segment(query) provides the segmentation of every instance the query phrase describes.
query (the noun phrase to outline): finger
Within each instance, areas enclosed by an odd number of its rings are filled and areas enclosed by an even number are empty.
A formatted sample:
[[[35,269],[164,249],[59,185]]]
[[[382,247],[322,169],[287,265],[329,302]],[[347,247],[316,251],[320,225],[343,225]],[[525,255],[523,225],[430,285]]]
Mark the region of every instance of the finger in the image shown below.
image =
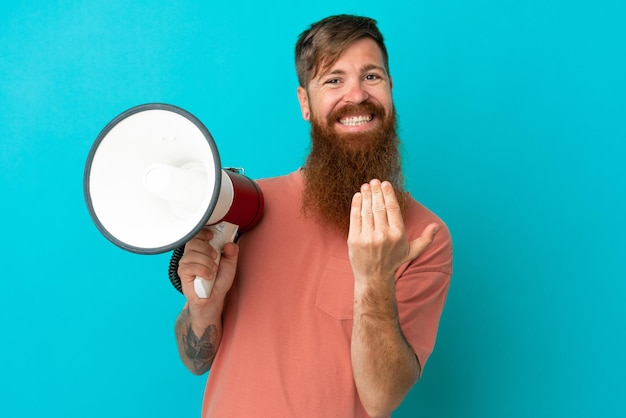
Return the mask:
[[[372,229],[374,228],[374,222],[372,208],[372,193],[370,184],[366,183],[361,186],[361,198],[362,202],[361,207],[361,215],[362,219],[361,224],[361,230]]]
[[[217,270],[217,266],[216,262],[217,252],[205,239],[210,236],[212,237],[212,232],[207,233],[201,233],[197,235],[185,245],[183,256],[179,261],[178,273],[181,278],[187,281],[193,281],[196,275],[208,279],[212,278]]]
[[[186,254],[180,259],[178,269],[178,274],[182,281],[190,283],[197,277],[201,277],[207,279],[212,279],[217,271],[217,266],[214,259],[211,259],[205,255],[194,252]]]
[[[239,249],[237,244],[230,242],[225,244],[218,268],[216,272],[215,283],[215,289],[220,289],[226,291],[230,288],[231,284],[236,272]]]
[[[186,244],[185,247],[184,254],[198,253],[202,255],[209,257],[214,260],[218,256],[217,251],[206,239],[202,239],[198,237],[195,237]]]
[[[436,234],[440,229],[439,225],[435,223],[431,223],[425,227],[420,237],[409,243],[409,250],[408,261],[412,260],[416,258],[424,252],[432,243]]]
[[[205,226],[191,239],[198,239],[206,241],[211,241],[209,240],[213,239],[214,233],[212,229],[211,230],[209,226]]]
[[[374,225],[377,227],[385,226],[388,225],[386,202],[381,183],[378,179],[372,179],[369,184],[370,184],[372,199],[372,209]]]
[[[384,199],[387,212],[400,212],[400,206],[397,199],[396,194],[392,185],[389,181],[384,181],[381,183],[381,187]]]
[[[401,230],[405,229],[404,228],[404,223],[403,218],[399,204],[393,187],[391,183],[385,180],[381,185],[382,190],[385,202],[387,221],[390,226],[395,227]]]
[[[228,259],[232,259],[238,256],[239,250],[239,249],[238,245],[232,242],[228,242],[224,245],[223,252],[223,258]]]
[[[358,192],[354,194],[351,205],[350,216],[350,220],[349,235],[360,233],[362,226],[362,217],[361,213],[362,199],[362,193]]]

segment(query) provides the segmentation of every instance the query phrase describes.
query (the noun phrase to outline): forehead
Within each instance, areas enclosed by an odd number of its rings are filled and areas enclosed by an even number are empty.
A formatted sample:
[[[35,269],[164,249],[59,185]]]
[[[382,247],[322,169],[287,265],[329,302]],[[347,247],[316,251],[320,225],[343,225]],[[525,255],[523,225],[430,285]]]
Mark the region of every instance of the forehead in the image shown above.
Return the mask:
[[[343,72],[356,69],[361,71],[365,71],[373,69],[378,69],[386,72],[386,66],[382,51],[376,42],[372,38],[362,38],[350,44],[338,54],[334,57],[330,54],[321,57],[314,78],[323,76],[330,73]]]

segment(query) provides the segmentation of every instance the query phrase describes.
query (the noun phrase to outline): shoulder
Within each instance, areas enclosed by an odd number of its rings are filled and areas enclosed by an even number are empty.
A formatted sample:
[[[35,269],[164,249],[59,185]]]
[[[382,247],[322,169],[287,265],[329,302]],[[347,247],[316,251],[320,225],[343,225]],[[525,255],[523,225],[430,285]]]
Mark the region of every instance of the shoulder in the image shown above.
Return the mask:
[[[299,200],[301,196],[303,188],[303,181],[300,169],[291,173],[274,177],[263,178],[256,181],[263,194],[265,201],[276,201],[281,202],[287,200]]]
[[[263,190],[267,189],[269,190],[282,187],[295,188],[300,188],[303,183],[302,177],[301,170],[296,170],[296,171],[286,174],[278,176],[263,178],[256,180],[259,185]]]

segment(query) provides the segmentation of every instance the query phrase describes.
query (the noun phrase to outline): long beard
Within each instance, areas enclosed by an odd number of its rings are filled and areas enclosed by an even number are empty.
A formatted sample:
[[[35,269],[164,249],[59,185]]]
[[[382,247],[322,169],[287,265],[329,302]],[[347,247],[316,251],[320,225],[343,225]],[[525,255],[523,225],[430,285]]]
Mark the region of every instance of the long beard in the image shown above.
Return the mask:
[[[403,211],[406,205],[406,197],[403,180],[395,111],[385,117],[383,110],[372,104],[366,104],[344,108],[328,117],[327,122],[323,123],[312,116],[311,121],[311,134],[312,144],[311,151],[305,163],[304,174],[305,187],[303,201],[303,208],[306,216],[315,216],[323,225],[347,234],[350,222],[349,216],[352,198],[360,189],[361,185],[373,179],[388,180],[394,187],[398,201]],[[373,114],[384,121],[378,127],[365,133],[353,134],[338,134],[333,128],[333,124],[341,115],[358,114],[357,108]]]

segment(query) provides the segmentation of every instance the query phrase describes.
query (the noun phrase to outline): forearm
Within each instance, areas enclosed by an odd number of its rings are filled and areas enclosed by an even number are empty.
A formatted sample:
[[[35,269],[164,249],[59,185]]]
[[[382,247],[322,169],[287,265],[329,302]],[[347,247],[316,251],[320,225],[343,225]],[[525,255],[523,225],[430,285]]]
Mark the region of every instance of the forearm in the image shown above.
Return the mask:
[[[183,309],[176,320],[175,331],[179,354],[183,362],[192,373],[199,375],[208,371],[212,364],[221,341],[222,333],[221,314],[210,311],[199,312],[190,308],[188,303]]]
[[[360,398],[367,412],[373,416],[386,416],[399,406],[403,399],[420,375],[420,368],[417,358],[402,333],[399,323],[394,282],[390,281],[379,282],[375,287],[362,288],[355,287],[354,314],[351,351],[354,378]]]

